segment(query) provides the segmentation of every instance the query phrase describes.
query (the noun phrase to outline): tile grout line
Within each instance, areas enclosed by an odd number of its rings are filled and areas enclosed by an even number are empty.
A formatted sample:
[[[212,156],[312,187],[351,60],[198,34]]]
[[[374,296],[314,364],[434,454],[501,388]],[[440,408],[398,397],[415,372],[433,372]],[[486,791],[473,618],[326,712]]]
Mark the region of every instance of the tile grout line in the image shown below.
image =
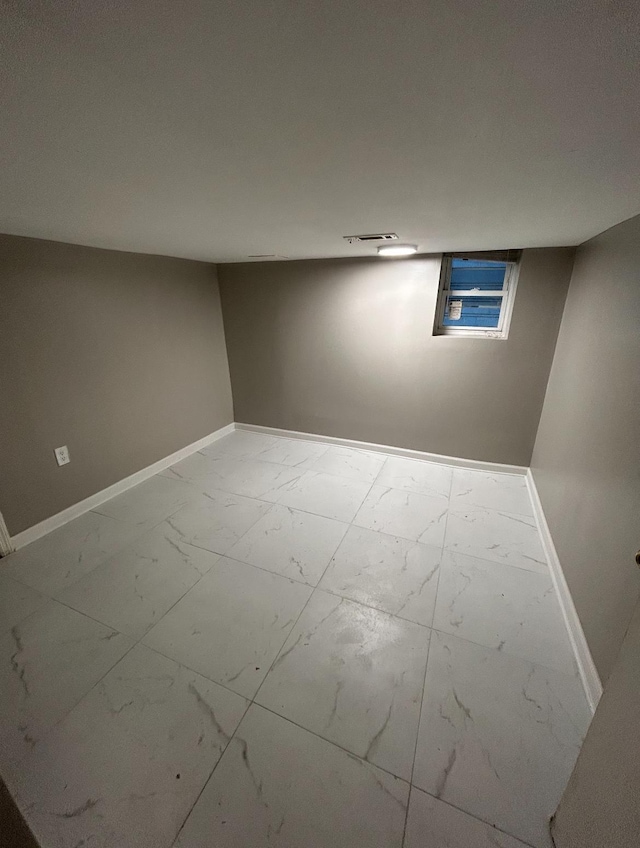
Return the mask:
[[[112,633],[118,633],[133,642],[130,646],[105,672],[95,684],[88,689],[65,713],[61,718],[38,739],[38,743],[42,743],[56,727],[64,721],[104,680],[107,675],[136,647],[141,644],[147,649],[153,650],[142,641],[153,627],[157,623],[193,588],[198,584],[210,569],[200,576],[196,582],[190,587],[173,603],[153,626],[149,628],[138,638],[131,636],[104,622],[89,615],[85,612],[78,610],[55,597],[47,597],[48,601],[52,601],[57,604],[102,626],[112,631]],[[167,657],[162,654],[165,658],[190,671],[200,674],[196,671],[170,657]],[[13,765],[17,765],[27,758],[35,748],[29,751]],[[25,617],[16,627],[38,612],[37,610]],[[200,675],[205,679],[211,680],[204,675]],[[110,560],[105,560],[105,564]],[[215,563],[210,568],[214,568]],[[215,680],[210,682],[217,683]],[[94,572],[88,572],[89,575]],[[234,691],[229,689],[227,691]]]
[[[245,709],[231,735],[228,739],[221,752],[210,773],[204,782],[201,789],[197,794],[193,803],[186,814],[172,841],[171,846],[175,845],[186,823],[220,763],[235,737],[237,731],[247,714],[254,701],[248,701]],[[165,656],[163,653],[159,655]],[[233,691],[228,689],[226,691]]]
[[[249,710],[255,703],[257,707],[261,707],[255,700],[261,688],[281,653],[289,637],[295,628],[304,612],[311,600],[315,591],[315,587],[307,587],[311,589],[308,598],[302,607],[299,614],[286,635],[280,648],[259,685],[253,695],[251,699],[247,699],[248,701],[247,706],[240,720],[236,726],[223,751],[217,762],[215,764],[210,774],[204,783],[201,791],[196,798],[192,806],[185,817],[172,843],[172,847],[178,839],[181,832],[194,809],[196,804],[208,785],[214,774],[225,753],[235,738],[237,731]],[[340,540],[329,562],[330,562],[342,541]],[[300,584],[304,586],[308,584]],[[265,515],[268,514],[269,510]],[[249,530],[246,531],[248,534]]]
[[[537,846],[520,837],[501,828],[499,828],[491,822],[481,818],[477,815],[437,796],[423,789],[417,785],[412,783],[410,788],[428,796],[436,801],[445,805],[486,826],[495,831],[519,842],[526,848],[541,848],[541,846]],[[440,848],[440,846],[434,846],[434,848]]]
[[[360,761],[376,768],[379,768],[383,771],[389,774],[395,779],[404,781],[406,783],[406,779],[401,778],[384,768],[361,758],[352,752],[336,743],[335,741],[327,739],[319,734],[301,725],[265,706],[256,702],[258,696],[261,689],[285,648],[286,644],[301,618],[314,595],[320,583],[334,559],[336,554],[343,542],[348,530],[347,530],[336,546],[333,553],[329,559],[325,568],[316,585],[311,587],[311,591],[307,600],[303,606],[297,618],[283,642],[282,646],[273,660],[268,670],[260,684],[256,690],[242,718],[238,724],[234,732],[225,749],[226,751],[235,735],[239,726],[246,715],[251,706],[255,705],[260,708],[264,709],[307,732],[311,733],[318,738],[342,750],[349,755],[357,757]],[[211,779],[215,771],[218,764],[222,759],[222,755],[214,767],[202,790],[191,809],[187,815],[173,843],[175,845],[179,835],[195,806],[195,804]],[[360,504],[360,508],[370,493],[377,478],[385,465],[384,461],[374,480],[371,484],[367,493]],[[408,813],[411,788],[411,784],[409,780],[409,788],[407,796],[407,803],[405,813],[405,829]],[[428,661],[428,657],[431,641],[431,632],[429,638],[429,646],[427,650],[427,657],[425,661],[425,676]],[[353,526],[353,522],[359,511],[359,507],[355,513],[353,519],[349,522],[348,527]],[[331,596],[343,598],[339,595],[330,592]],[[404,841],[404,830],[403,832],[403,843]],[[309,584],[300,584],[304,586]],[[411,777],[413,773],[413,767],[412,769]],[[250,565],[249,563],[243,563]]]
[[[445,525],[438,569],[437,583],[435,592],[433,608],[431,619],[429,643],[427,651],[418,718],[410,778],[410,790],[407,805],[402,841],[402,846],[405,846],[406,834],[409,817],[411,797],[420,730],[425,693],[427,676],[434,631],[433,626],[438,599],[445,547],[448,522],[453,484],[453,473],[452,475],[449,489],[447,513],[445,519]]]
[[[46,595],[42,593],[50,603],[52,601],[71,611],[88,619],[112,631],[112,633],[118,633],[133,642],[124,654],[117,659],[93,685],[69,708],[59,720],[46,731],[43,736],[38,739],[38,743],[42,743],[58,725],[62,723],[80,704],[83,701],[100,685],[108,674],[136,647],[141,643],[146,649],[153,650],[142,641],[154,626],[181,600],[193,588],[202,580],[202,578],[216,565],[217,559],[208,570],[198,578],[195,583],[186,590],[165,612],[161,617],[138,638],[131,636],[104,622],[97,619],[83,611],[78,610],[66,603],[51,595]],[[127,548],[126,546],[118,551],[111,557],[109,557],[77,581],[69,585],[74,585],[85,577],[91,574],[103,565],[105,565]],[[19,760],[14,763],[14,767],[18,765],[30,755],[35,748],[35,745],[32,751],[27,751]],[[161,655],[180,666],[182,666],[190,671],[196,671],[187,666],[177,662],[175,659]],[[149,534],[168,519],[164,518],[148,530]],[[22,623],[39,611],[35,611],[20,621],[17,626],[21,626]],[[136,543],[146,533],[142,533],[129,547]],[[209,680],[205,675],[199,675]],[[179,510],[170,515],[176,514]],[[221,555],[217,555],[219,559]],[[210,681],[215,683],[217,681]],[[126,522],[120,522],[124,524]],[[229,689],[228,691],[234,691]],[[113,519],[117,521],[118,519]],[[199,672],[194,672],[198,674]]]
[[[198,795],[178,831],[175,838],[172,843],[172,847],[176,843],[182,830],[194,809],[197,802],[205,790],[209,782],[212,778],[218,765],[221,761],[226,751],[235,737],[237,731],[249,710],[254,704],[259,708],[264,709],[268,711],[282,719],[291,723],[305,731],[311,733],[329,744],[335,745],[336,744],[302,727],[289,719],[282,716],[272,710],[269,710],[268,708],[256,703],[256,699],[263,685],[274,666],[281,654],[291,634],[294,630],[308,605],[313,597],[319,583],[321,581],[334,558],[337,551],[341,545],[348,530],[348,527],[347,530],[336,546],[336,547],[328,561],[327,565],[315,586],[311,586],[311,591],[307,600],[300,611],[298,616],[289,631],[276,655],[273,660],[261,682],[254,693],[248,704],[246,709],[237,725],[224,750],[204,784],[201,791]],[[365,497],[367,497],[374,483],[372,483]],[[345,749],[342,749],[348,754],[353,754]],[[394,775],[390,775],[396,779],[401,779]],[[408,802],[409,794],[407,800],[407,811],[408,809]],[[348,526],[351,527],[351,521]],[[309,584],[300,584],[304,586]],[[337,748],[341,747],[336,745]],[[239,542],[242,539],[238,539]],[[249,565],[251,564],[245,563],[243,563]],[[248,534],[249,530],[246,531]]]

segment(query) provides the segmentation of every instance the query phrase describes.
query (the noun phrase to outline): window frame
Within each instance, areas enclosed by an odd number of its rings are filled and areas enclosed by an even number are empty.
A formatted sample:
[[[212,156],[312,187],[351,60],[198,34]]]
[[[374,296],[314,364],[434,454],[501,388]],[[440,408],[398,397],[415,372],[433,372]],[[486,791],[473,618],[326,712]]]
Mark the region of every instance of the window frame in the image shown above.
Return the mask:
[[[438,287],[438,296],[433,335],[459,337],[484,338],[503,340],[508,339],[519,273],[519,260],[507,258],[493,261],[503,261],[507,265],[503,289],[498,291],[492,290],[457,290],[453,291],[449,288],[453,258],[484,259],[481,254],[468,255],[452,254],[443,254],[441,264]],[[454,297],[498,297],[502,298],[498,324],[497,328],[453,327],[444,325],[446,303],[449,296]],[[493,256],[487,255],[486,260],[492,260]]]

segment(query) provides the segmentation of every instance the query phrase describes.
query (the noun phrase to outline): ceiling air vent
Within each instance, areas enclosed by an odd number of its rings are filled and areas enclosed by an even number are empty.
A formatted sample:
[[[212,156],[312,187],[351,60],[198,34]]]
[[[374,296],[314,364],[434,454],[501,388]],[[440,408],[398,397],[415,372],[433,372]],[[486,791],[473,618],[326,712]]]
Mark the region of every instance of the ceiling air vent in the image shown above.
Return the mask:
[[[347,240],[351,244],[359,242],[382,242],[392,240],[397,240],[398,238],[397,234],[393,233],[379,233],[375,234],[369,234],[357,235],[343,236],[343,239]]]
[[[283,255],[273,254],[255,254],[246,256],[249,259],[264,260],[268,259],[279,260],[285,260],[289,258],[289,257]]]

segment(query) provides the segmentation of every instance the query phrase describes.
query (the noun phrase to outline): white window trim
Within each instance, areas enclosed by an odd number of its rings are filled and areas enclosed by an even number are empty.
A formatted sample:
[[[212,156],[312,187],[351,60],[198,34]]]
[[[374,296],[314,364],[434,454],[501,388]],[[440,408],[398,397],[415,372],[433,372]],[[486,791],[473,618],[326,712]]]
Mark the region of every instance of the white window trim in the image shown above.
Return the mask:
[[[451,336],[479,338],[487,338],[503,340],[508,338],[516,291],[519,271],[519,262],[507,261],[504,288],[499,291],[458,290],[453,291],[447,287],[451,276],[451,257],[446,255],[442,257],[436,317],[433,334]],[[458,327],[444,326],[444,316],[448,295],[464,297],[503,297],[502,305],[497,328]]]

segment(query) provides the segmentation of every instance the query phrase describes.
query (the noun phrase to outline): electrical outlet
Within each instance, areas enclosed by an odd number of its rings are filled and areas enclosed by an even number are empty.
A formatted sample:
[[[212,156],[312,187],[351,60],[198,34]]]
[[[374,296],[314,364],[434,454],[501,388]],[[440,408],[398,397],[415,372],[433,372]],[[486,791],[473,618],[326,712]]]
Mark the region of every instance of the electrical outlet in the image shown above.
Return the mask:
[[[63,446],[55,449],[54,451],[57,463],[60,467],[70,462],[70,458],[69,451],[67,446]]]

